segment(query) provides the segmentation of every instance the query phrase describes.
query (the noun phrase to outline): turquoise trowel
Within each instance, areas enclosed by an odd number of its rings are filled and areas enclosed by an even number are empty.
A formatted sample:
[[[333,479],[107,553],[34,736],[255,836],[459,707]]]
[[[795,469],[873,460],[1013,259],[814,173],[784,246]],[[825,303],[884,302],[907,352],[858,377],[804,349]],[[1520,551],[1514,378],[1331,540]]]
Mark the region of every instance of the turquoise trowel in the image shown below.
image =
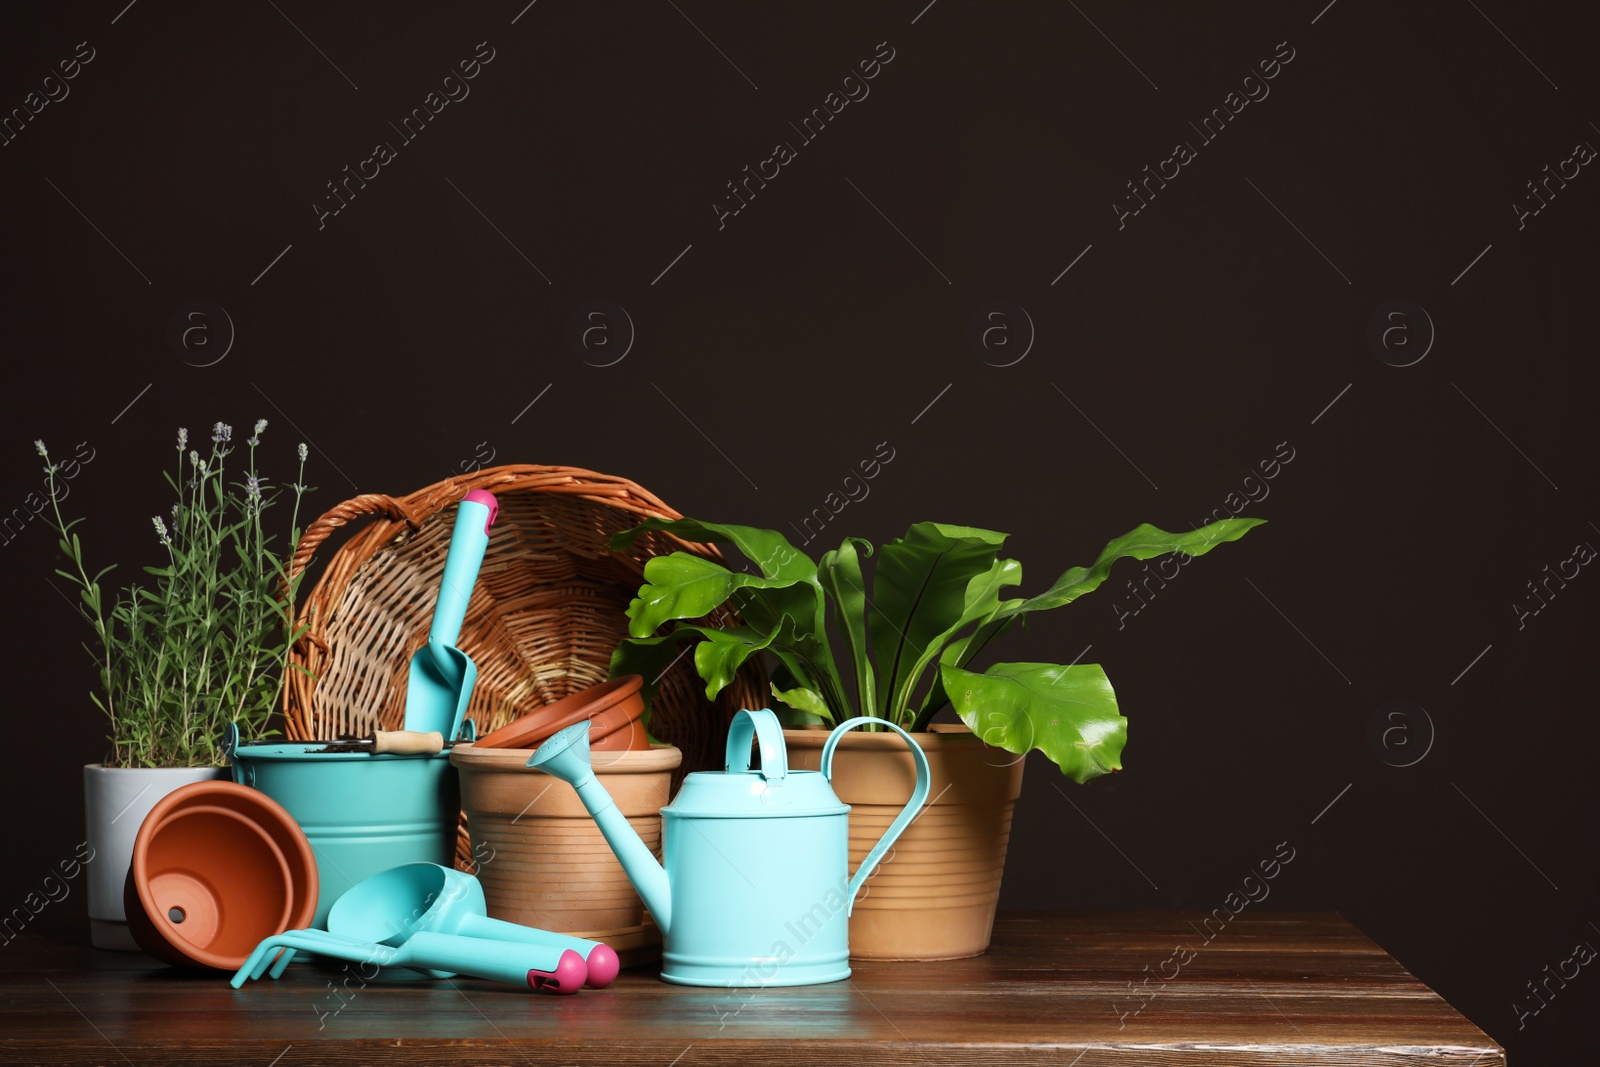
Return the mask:
[[[455,647],[489,539],[489,530],[499,510],[496,498],[486,490],[468,490],[458,509],[427,642],[410,660],[404,716],[404,730],[420,732],[438,731],[445,739],[454,740],[461,729],[477,675],[477,667],[470,657]]]

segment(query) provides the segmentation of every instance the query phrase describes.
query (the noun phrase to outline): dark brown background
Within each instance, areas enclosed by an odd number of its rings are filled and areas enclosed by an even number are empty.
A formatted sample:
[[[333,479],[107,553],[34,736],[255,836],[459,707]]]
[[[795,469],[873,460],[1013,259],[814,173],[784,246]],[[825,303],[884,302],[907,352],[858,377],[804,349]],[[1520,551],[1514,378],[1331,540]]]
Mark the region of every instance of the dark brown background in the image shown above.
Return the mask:
[[[689,515],[786,529],[886,441],[896,457],[827,530],[883,540],[924,518],[1010,530],[1032,592],[1140,520],[1180,529],[1201,521],[1285,440],[1296,454],[1249,513],[1270,524],[1194,564],[1118,631],[1119,581],[1010,641],[1005,658],[1103,662],[1132,723],[1124,774],[1078,789],[1041,761],[1029,768],[1002,901],[1009,906],[1213,908],[1281,840],[1298,850],[1263,907],[1338,908],[1527,1064],[1552,1063],[1586,1031],[1600,985],[1586,970],[1520,1030],[1511,1003],[1580,941],[1598,944],[1592,618],[1600,583],[1586,568],[1520,631],[1511,602],[1582,541],[1598,546],[1590,323],[1599,178],[1587,167],[1520,231],[1511,204],[1596,129],[1592,14],[1574,4],[1309,2],[1214,5],[730,4],[341,5],[109,3],[0,13],[0,105],[9,110],[85,39],[97,56],[1,153],[9,367],[0,486],[7,511],[42,484],[31,440],[95,449],[70,495],[94,561],[149,562],[173,430],[266,418],[277,459],[311,441],[315,512],[359,491],[406,492],[478,461],[567,463],[634,478]],[[0,548],[10,599],[8,849],[0,902],[9,911],[81,838],[80,766],[103,752],[78,620],[49,588],[53,540],[36,520]],[[870,89],[719,232],[711,203],[884,40],[896,51]],[[496,58],[348,207],[319,231],[311,204],[482,40]],[[1284,40],[1296,58],[1121,231],[1111,203]],[[573,309],[595,298],[625,307],[638,337],[621,363],[592,367],[565,342]],[[195,368],[165,340],[173,310],[195,298],[225,307],[238,334],[225,360]],[[1368,318],[1395,298],[1424,307],[1438,338],[1421,363],[1392,367],[1366,341]],[[1026,358],[968,346],[969,319],[994,299],[1025,308],[1038,335]],[[1375,709],[1394,699],[1425,707],[1437,734],[1423,760],[1400,768],[1427,732],[1415,714],[1386,750],[1366,738]],[[38,923],[82,932],[82,889]]]

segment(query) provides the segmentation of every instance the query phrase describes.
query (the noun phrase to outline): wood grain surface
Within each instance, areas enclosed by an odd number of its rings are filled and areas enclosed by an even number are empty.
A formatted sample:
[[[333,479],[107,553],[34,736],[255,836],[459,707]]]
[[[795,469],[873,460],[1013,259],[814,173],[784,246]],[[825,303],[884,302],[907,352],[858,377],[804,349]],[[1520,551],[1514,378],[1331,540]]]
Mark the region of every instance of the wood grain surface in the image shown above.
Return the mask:
[[[687,1067],[704,1064],[894,1064],[1231,1065],[1343,1064],[1497,1067],[1506,1061],[1498,1046],[1342,918],[1329,914],[1263,912],[1237,916],[1208,941],[1198,912],[1092,913],[1018,912],[1001,914],[990,951],[980,958],[940,963],[858,963],[850,981],[811,987],[728,990],[671,986],[656,979],[654,967],[626,972],[609,988],[563,997],[529,995],[481,980],[363,983],[358,975],[298,962],[278,981],[262,980],[234,992],[221,977],[176,972],[141,956],[94,951],[86,945],[25,935],[0,950],[0,1062],[39,1064],[246,1064],[287,1067],[309,1064],[614,1064]]]

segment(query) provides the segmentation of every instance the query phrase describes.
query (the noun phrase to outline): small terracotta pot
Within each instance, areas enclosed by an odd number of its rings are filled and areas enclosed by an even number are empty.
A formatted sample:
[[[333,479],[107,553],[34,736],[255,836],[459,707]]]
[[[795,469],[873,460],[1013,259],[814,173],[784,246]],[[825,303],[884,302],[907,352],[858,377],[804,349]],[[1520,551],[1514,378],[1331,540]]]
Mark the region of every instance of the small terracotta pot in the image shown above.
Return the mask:
[[[636,927],[643,922],[644,906],[602,834],[570,785],[526,765],[529,749],[488,749],[481,743],[455,745],[449,759],[460,771],[462,801],[490,916],[559,932],[580,933]],[[661,843],[661,807],[668,802],[673,771],[682,762],[682,753],[674,746],[658,744],[643,750],[595,753],[592,770],[648,847],[659,855]]]
[[[172,965],[236,971],[262,939],[282,931],[310,926],[317,906],[319,885],[314,855],[307,839],[285,810],[262,792],[230,781],[205,781],[177,789],[155,805],[139,829],[124,890],[124,902],[132,934],[146,952]]]
[[[590,751],[620,751],[643,750],[649,748],[649,739],[641,719],[645,706],[639,691],[644,680],[638,675],[625,675],[575,693],[519,718],[477,740],[478,748],[530,749],[560,730],[588,718],[590,722]]]
[[[97,948],[133,952],[142,951],[129,929],[124,901],[124,890],[130,865],[134,840],[145,816],[158,801],[176,789],[197,781],[227,778],[225,768],[122,768],[91,764],[84,767],[85,838],[79,858],[87,864],[87,903],[92,945]]]
[[[981,954],[989,944],[1005,861],[1013,808],[1021,789],[1023,758],[982,742],[964,726],[939,726],[932,732],[911,734],[929,760],[932,778],[928,802],[866,882],[850,916],[849,941],[851,958],[894,960],[953,959]],[[841,736],[832,765],[834,792],[852,808],[849,815],[850,871],[855,870],[902,809],[916,782],[913,757],[897,733],[864,733],[858,730]],[[790,767],[817,770],[827,730],[785,729]]]

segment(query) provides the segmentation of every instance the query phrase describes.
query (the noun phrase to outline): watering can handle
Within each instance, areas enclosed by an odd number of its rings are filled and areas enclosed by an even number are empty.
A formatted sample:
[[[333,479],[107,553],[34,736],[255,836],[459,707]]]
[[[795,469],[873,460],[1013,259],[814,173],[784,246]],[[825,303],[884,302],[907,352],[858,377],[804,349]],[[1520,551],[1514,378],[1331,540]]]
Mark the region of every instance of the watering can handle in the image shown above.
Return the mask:
[[[855,899],[862,885],[901,834],[919,814],[930,792],[931,772],[925,753],[906,731],[897,725],[881,718],[863,716],[848,720],[834,729],[823,746],[820,764],[821,774],[831,782],[832,761],[836,746],[845,733],[863,725],[874,724],[890,727],[905,740],[912,753],[917,772],[917,779],[910,799],[882,837],[872,848],[848,883],[848,900],[847,915],[852,913]]]
[[[759,742],[761,755],[760,772],[765,780],[781,782],[787,775],[787,755],[781,726],[775,714],[769,709],[750,710],[741,708],[730,724],[726,750],[726,771],[731,772],[744,772],[750,770],[751,743],[753,737]]]

